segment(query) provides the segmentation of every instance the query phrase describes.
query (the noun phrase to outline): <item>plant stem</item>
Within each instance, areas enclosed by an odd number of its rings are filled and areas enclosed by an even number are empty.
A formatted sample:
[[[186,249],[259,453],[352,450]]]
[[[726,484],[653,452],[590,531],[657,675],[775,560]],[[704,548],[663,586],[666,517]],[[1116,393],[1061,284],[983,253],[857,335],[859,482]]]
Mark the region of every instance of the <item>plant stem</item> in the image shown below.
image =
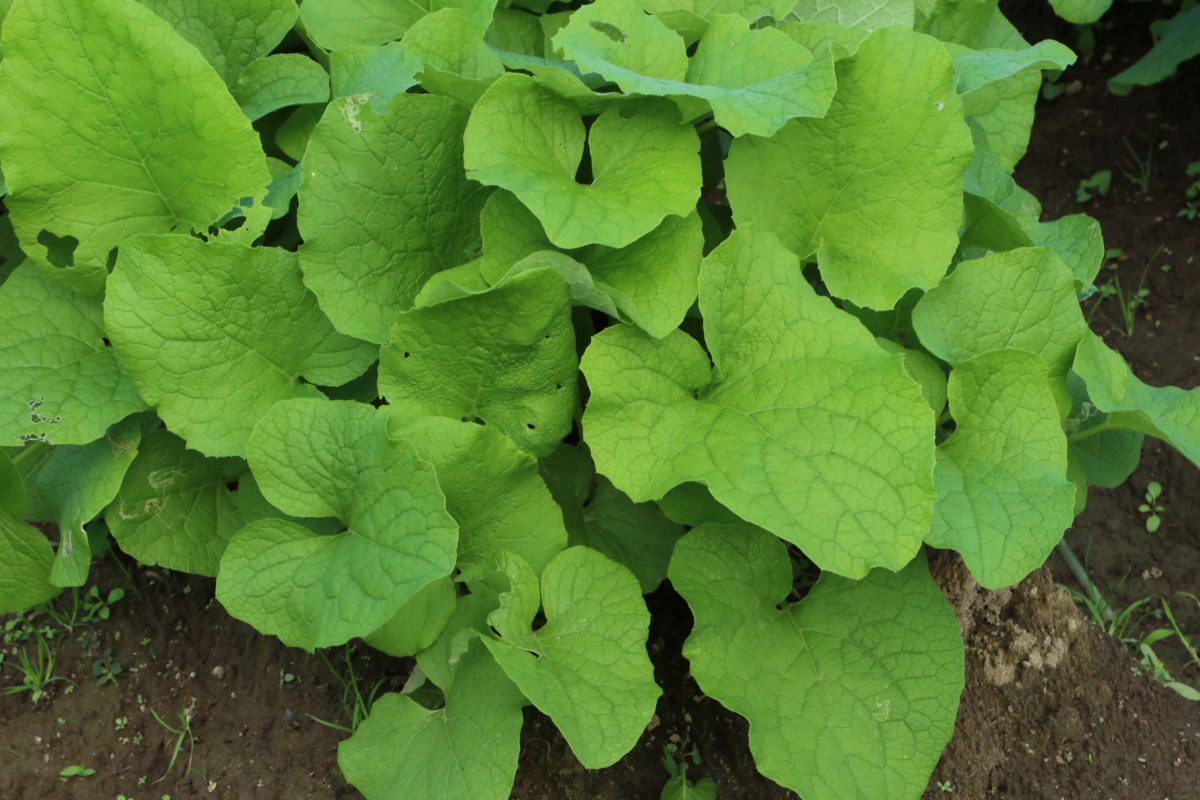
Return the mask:
[[[1057,543],[1056,550],[1070,569],[1078,582],[1100,610],[1106,622],[1110,622],[1113,618],[1112,609],[1089,576],[1086,570],[1063,538]]]

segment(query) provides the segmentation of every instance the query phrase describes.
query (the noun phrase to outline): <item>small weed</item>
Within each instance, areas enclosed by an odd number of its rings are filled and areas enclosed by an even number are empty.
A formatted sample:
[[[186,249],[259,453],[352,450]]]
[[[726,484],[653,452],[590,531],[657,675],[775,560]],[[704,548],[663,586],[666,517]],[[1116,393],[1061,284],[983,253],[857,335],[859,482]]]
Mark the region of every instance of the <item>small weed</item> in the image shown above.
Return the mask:
[[[1139,505],[1138,511],[1143,514],[1148,515],[1145,521],[1145,530],[1149,533],[1154,533],[1158,531],[1161,525],[1161,515],[1166,509],[1158,502],[1162,494],[1162,486],[1156,481],[1150,481],[1144,494],[1145,502]]]
[[[694,745],[686,755],[680,755],[676,745],[670,743],[664,747],[663,764],[670,776],[661,793],[660,800],[717,800],[717,786],[711,778],[701,778],[693,782],[687,778],[688,760],[690,759],[693,765],[699,765],[701,758],[698,750]]]
[[[88,777],[95,774],[95,770],[86,766],[76,765],[72,765],[63,768],[58,775],[61,782],[66,782],[75,777]]]
[[[20,674],[21,682],[16,685],[0,688],[0,695],[14,694],[28,691],[34,704],[47,695],[49,684],[66,679],[53,675],[56,664],[56,655],[50,639],[39,633],[31,642],[17,651],[17,662],[6,662],[0,653],[0,667],[11,666]]]
[[[168,724],[151,708],[150,712],[161,727],[175,737],[168,765],[163,774],[156,782],[164,780],[173,770],[185,741],[188,745],[189,751],[187,763],[184,772],[185,777],[190,773],[196,738],[190,729],[190,725],[195,715],[195,700],[177,713],[179,727],[175,728]]]
[[[1148,194],[1148,190],[1151,173],[1153,146],[1149,147],[1144,158],[1141,157],[1127,139],[1123,138],[1122,141],[1132,160],[1123,162],[1119,167],[1123,175],[1140,189],[1143,195]]]
[[[350,723],[349,727],[336,724],[309,714],[310,719],[323,725],[352,734],[368,715],[386,679],[380,679],[368,693],[364,694],[358,677],[355,672],[352,658],[354,650],[348,645],[342,648],[342,656],[345,667],[345,675],[329,660],[324,650],[318,653],[330,672],[343,688],[342,703],[343,709]]]
[[[117,731],[123,731],[127,727],[128,723],[128,717],[119,717],[114,719],[114,729]]]
[[[92,662],[92,672],[97,681],[98,686],[117,683],[117,676],[123,672],[123,667],[112,658],[112,648],[105,648]]]
[[[1079,182],[1076,193],[1077,202],[1084,203],[1092,199],[1093,195],[1107,196],[1111,185],[1112,174],[1110,170],[1102,170],[1095,173],[1089,178],[1084,179]]]
[[[1195,220],[1200,213],[1200,161],[1195,161],[1188,164],[1186,171],[1187,176],[1197,178],[1185,190],[1186,198],[1185,207],[1179,211],[1177,216],[1191,220]]]
[[[1150,268],[1164,248],[1161,245],[1144,265],[1136,290],[1127,295],[1121,283],[1116,263],[1109,264],[1108,269],[1113,272],[1112,278],[1102,285],[1098,285],[1098,296],[1086,315],[1089,323],[1105,299],[1116,298],[1121,316],[1120,324],[1106,318],[1112,328],[1120,332],[1127,338],[1133,336],[1136,325],[1136,315],[1139,309],[1149,301],[1150,291],[1145,285]],[[1108,253],[1113,251],[1106,251],[1106,258]]]
[[[1068,763],[1072,763],[1074,759],[1073,751],[1069,750],[1065,752],[1065,761]]]
[[[282,668],[279,671],[279,686],[283,687],[285,683],[290,683],[296,681],[296,676],[289,672],[285,672]]]
[[[937,781],[937,786],[939,791],[943,793],[953,793],[953,788],[952,783],[949,779],[944,781]]]

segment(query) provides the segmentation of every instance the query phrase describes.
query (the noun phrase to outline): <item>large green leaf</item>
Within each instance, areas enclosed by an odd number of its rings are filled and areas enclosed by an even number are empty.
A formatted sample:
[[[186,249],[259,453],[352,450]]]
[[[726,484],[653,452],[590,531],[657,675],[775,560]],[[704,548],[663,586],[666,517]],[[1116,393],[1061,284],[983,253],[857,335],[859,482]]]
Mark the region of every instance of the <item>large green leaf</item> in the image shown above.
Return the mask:
[[[48,582],[55,556],[50,543],[40,531],[25,523],[22,519],[26,510],[26,498],[20,473],[6,453],[0,450],[0,613],[20,612],[52,598],[60,589]]]
[[[472,10],[454,7],[440,9],[419,20],[404,34],[403,45],[423,63],[419,75],[422,87],[431,93],[449,96],[469,106],[475,103],[489,84],[504,73],[504,66],[498,54],[484,40],[484,35],[491,22],[491,8],[496,0],[484,0],[485,8]]]
[[[524,698],[477,641],[465,652],[446,694],[445,707],[428,710],[402,694],[386,693],[373,705],[370,715],[349,739],[339,744],[338,761],[347,779],[370,800],[389,800],[400,796],[434,800],[507,800],[517,770]]]
[[[17,5],[5,20],[0,80],[0,116],[22,123],[0,126],[0,154],[10,195],[5,201],[24,245],[31,247],[42,229],[78,241],[73,262],[101,276],[110,250],[135,233],[206,228],[246,197],[258,204],[270,180],[257,136],[211,65],[164,20],[134,0],[28,0]]]
[[[517,450],[512,441],[495,428],[438,417],[407,419],[399,413],[389,421],[389,434],[412,444],[423,459],[434,465],[448,510],[459,526],[458,569],[469,574],[503,550],[519,555],[538,574],[555,555],[566,547],[567,537],[562,515],[540,475],[536,459]]]
[[[1113,91],[1125,93],[1131,85],[1148,86],[1162,81],[1174,74],[1179,64],[1200,54],[1200,8],[1194,6],[1189,9],[1180,11],[1170,22],[1162,37],[1142,58],[1110,80],[1109,84]]]
[[[456,608],[455,581],[448,576],[429,583],[408,601],[383,625],[363,638],[367,644],[396,658],[411,656],[429,647],[441,634]]]
[[[959,695],[964,685],[962,645],[955,614],[929,575],[923,556],[896,574],[877,569],[859,582],[825,574],[801,602],[781,607],[792,588],[792,569],[782,542],[750,527],[708,524],[695,529],[679,541],[670,569],[670,580],[687,601],[697,622],[683,649],[703,693],[750,720],[750,746],[759,772],[813,800],[850,800],[918,797],[954,728]]]
[[[296,22],[298,10],[294,0],[225,0],[217,4],[207,0],[138,0],[172,24],[177,32],[196,47],[230,86],[235,84],[242,70],[252,61],[271,52]]]
[[[543,269],[522,272],[486,291],[402,312],[380,354],[379,389],[391,404],[406,411],[493,424],[522,450],[537,455],[547,455],[570,430],[577,400],[575,345],[567,286],[554,271]]]
[[[55,523],[59,529],[60,537],[57,555],[50,577],[52,583],[59,586],[81,586],[86,582],[91,560],[91,551],[84,525],[100,514],[117,493],[128,468],[137,455],[141,436],[141,420],[132,416],[110,428],[103,439],[84,445],[61,445],[53,448],[48,459],[24,477],[29,489],[29,508],[26,519]]]
[[[464,162],[470,176],[483,184],[500,186],[514,193],[540,219],[550,240],[560,247],[572,248],[594,243],[622,247],[654,229],[668,215],[686,216],[696,204],[700,185],[699,143],[692,127],[680,124],[672,106],[651,97],[634,106],[609,107],[587,130],[575,105],[523,75],[513,73],[496,80],[474,107],[464,135]],[[591,183],[580,183],[577,178],[586,142],[590,155]]]
[[[536,631],[530,629],[537,611],[537,597],[523,597],[518,605],[492,613],[489,621],[502,638],[485,637],[484,642],[501,667],[532,703],[552,718],[583,766],[593,769],[611,765],[632,748],[650,720],[660,693],[646,649],[649,617],[637,580],[628,570],[587,547],[573,547],[554,557],[541,577],[541,600],[547,622]]]
[[[989,351],[1005,349],[1025,350],[1038,356],[1057,374],[1066,374],[1076,347],[1086,328],[1075,290],[1074,276],[1050,248],[1020,248],[964,262],[917,303],[912,314],[913,325],[922,342],[934,355],[954,364]]]
[[[684,217],[668,216],[658,227],[625,247],[617,248],[595,245],[572,251],[572,255],[586,266],[589,297],[584,297],[572,287],[574,300],[615,316],[622,316],[656,337],[664,336],[679,325],[695,300],[704,241],[701,220],[695,212]],[[478,269],[481,276],[491,283],[499,282],[515,263],[534,253],[553,248],[539,220],[511,192],[497,191],[487,200],[480,217],[483,252]]]
[[[971,140],[953,84],[952,62],[941,43],[927,36],[895,29],[881,29],[869,35],[853,57],[837,62],[838,91],[824,120],[793,120],[771,139],[745,138],[733,141],[726,166],[729,195],[736,222],[775,232],[801,258],[815,255],[824,281],[833,295],[870,308],[889,308],[911,287],[930,288],[942,277],[958,245],[957,229],[962,219],[962,178],[971,155]]]
[[[1112,5],[1112,0],[1049,0],[1050,4],[1054,9],[1055,13],[1067,21],[1079,25],[1086,25],[1097,21],[1108,9]]]
[[[285,106],[326,102],[330,96],[330,77],[322,66],[307,56],[297,53],[280,53],[256,60],[243,69],[233,89],[244,112],[249,119],[256,120]]]
[[[912,558],[928,529],[932,511],[933,415],[917,383],[907,375],[900,355],[885,353],[857,320],[839,310],[804,282],[797,259],[769,234],[742,229],[707,257],[701,275],[700,303],[711,360],[697,342],[680,330],[657,341],[626,325],[609,328],[593,338],[582,365],[592,393],[582,424],[599,471],[637,502],[657,498],[685,480],[707,483],[714,497],[738,515],[795,543],[822,568],[859,578],[876,565],[898,570]]]
[[[454,565],[458,530],[448,512],[432,466],[419,458],[412,445],[387,438],[384,414],[354,401],[300,400],[279,401],[258,423],[248,445],[248,459],[265,497],[277,507],[296,516],[340,518],[347,527],[342,533],[324,537],[288,520],[266,519],[249,524],[234,535],[222,557],[217,580],[217,597],[231,614],[293,646],[309,649],[340,644],[378,629],[427,584],[449,574]]]
[[[958,550],[977,581],[989,590],[1014,585],[1043,563],[1074,517],[1075,489],[1067,477],[1067,442],[1059,421],[1058,405],[1047,381],[1047,364],[1038,356],[1019,350],[994,350],[957,363],[949,378],[948,394],[957,430],[939,449],[935,478],[938,497],[928,544]]]
[[[104,317],[116,350],[141,391],[171,429],[187,440],[191,447],[209,456],[244,455],[246,439],[257,420],[279,399],[316,395],[316,390],[300,381],[337,386],[361,374],[375,358],[375,347],[336,333],[302,282],[296,255],[280,248],[250,248],[180,236],[144,236],[131,240],[123,249],[110,281]]]
[[[331,51],[355,45],[376,45],[400,38],[411,25],[435,8],[448,4],[430,0],[423,2],[416,0],[307,0],[301,5],[300,18],[308,35],[321,47]]]
[[[674,544],[684,531],[684,526],[671,520],[653,503],[635,503],[606,478],[596,475],[586,448],[563,445],[540,464],[550,490],[561,507],[572,545],[583,545],[602,553],[631,571],[637,578],[644,594],[652,592],[664,579]]]
[[[870,29],[894,26],[912,28],[914,21],[914,0],[808,0],[799,0],[791,10],[791,15],[803,21],[832,23],[846,27]]]
[[[1163,439],[1200,467],[1200,393],[1197,389],[1185,390],[1174,386],[1152,387],[1139,380],[1119,354],[1107,348],[1099,337],[1090,334],[1081,339],[1073,366],[1074,371],[1086,382],[1091,401],[1101,411],[1110,415],[1105,425],[1109,428],[1138,431]]]
[[[832,55],[827,50],[818,56],[784,33],[770,28],[752,29],[748,20],[733,14],[714,14],[693,58],[687,58],[685,40],[658,18],[644,13],[642,4],[631,0],[612,0],[581,7],[552,41],[585,72],[600,74],[626,93],[670,97],[678,102],[687,122],[711,107],[717,122],[735,136],[750,134],[772,136],[789,118],[823,116],[835,91]]]
[[[377,112],[384,112],[390,99],[417,84],[415,75],[421,70],[421,63],[399,43],[392,42],[377,46],[360,45],[337,50],[330,54],[330,78],[334,97],[339,98],[357,95],[370,95],[372,106]]]
[[[107,428],[129,414],[146,408],[131,378],[122,368],[105,337],[100,299],[73,293],[42,274],[35,265],[27,263],[12,273],[0,289],[0,352],[0,445],[18,445],[23,441],[41,441],[57,444],[85,444],[103,436]]]
[[[305,280],[339,331],[374,342],[383,343],[398,312],[409,308],[422,285],[435,272],[467,262],[479,252],[478,215],[488,192],[463,177],[461,138],[468,111],[445,97],[403,94],[395,96],[379,114],[358,95],[331,103],[316,128],[303,159],[304,183],[299,192],[299,227],[305,241],[299,252]]]
[[[216,576],[221,557],[231,536],[249,522],[268,516],[283,516],[267,505],[244,461],[236,458],[209,458],[186,448],[183,440],[165,430],[150,432],[141,442],[137,459],[131,464],[104,518],[121,549],[143,563],[206,576]]]

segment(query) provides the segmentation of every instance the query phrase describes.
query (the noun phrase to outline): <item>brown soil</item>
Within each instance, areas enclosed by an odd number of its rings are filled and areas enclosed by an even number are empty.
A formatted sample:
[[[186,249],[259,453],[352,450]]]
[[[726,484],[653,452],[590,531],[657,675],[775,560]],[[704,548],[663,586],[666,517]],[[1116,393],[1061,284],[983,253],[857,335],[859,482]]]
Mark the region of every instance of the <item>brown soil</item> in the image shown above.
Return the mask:
[[[321,659],[283,645],[228,617],[212,598],[213,581],[137,568],[126,580],[109,559],[96,568],[93,581],[103,589],[125,587],[109,618],[57,636],[59,683],[35,706],[24,693],[0,697],[0,799],[5,800],[157,800],[161,798],[362,798],[340,778],[335,747],[344,734],[313,721],[309,715],[347,725],[342,686]],[[935,575],[959,611],[967,647],[967,681],[954,738],[932,777],[924,798],[1134,798],[1200,799],[1200,707],[1153,682],[1127,648],[1089,623],[1040,570],[1012,590],[981,592],[951,554],[934,558]],[[1047,219],[1085,210],[1102,221],[1106,242],[1125,254],[1099,281],[1118,277],[1124,290],[1138,286],[1145,265],[1161,244],[1161,254],[1145,273],[1146,301],[1136,310],[1133,336],[1126,336],[1115,300],[1104,301],[1092,322],[1151,384],[1200,385],[1200,223],[1175,216],[1186,205],[1186,164],[1200,158],[1200,63],[1191,63],[1179,77],[1121,99],[1106,92],[1105,81],[1150,47],[1146,28],[1160,3],[1118,3],[1096,35],[1095,53],[1062,76],[1072,92],[1040,105],[1030,153],[1018,169],[1018,180],[1043,200]],[[679,597],[666,586],[648,599],[656,617],[649,644],[664,693],[654,723],[633,752],[611,769],[583,771],[546,717],[529,710],[514,798],[525,800],[656,800],[667,775],[661,762],[665,744],[698,750],[702,761],[688,775],[717,780],[720,800],[779,800],[796,797],[758,775],[746,748],[746,723],[698,693],[679,651],[691,618]],[[1177,592],[1200,592],[1200,471],[1166,447],[1148,439],[1141,466],[1124,488],[1094,492],[1067,539],[1117,610],[1142,598],[1169,601],[1182,630],[1200,644],[1200,609]],[[1055,19],[1043,0],[1005,6],[1028,39],[1055,38],[1075,46],[1075,30]],[[387,691],[401,686],[410,662],[373,655],[364,647],[352,659],[362,686]],[[1200,667],[1173,637],[1154,646],[1176,679],[1200,686]],[[1150,480],[1163,485],[1163,528],[1150,535],[1137,508]],[[1110,194],[1081,205],[1074,196],[1078,181],[1103,168],[1114,172]],[[1123,138],[1140,154],[1153,152],[1147,193],[1120,173],[1133,166]],[[168,769],[176,739],[150,713],[175,728],[186,709],[194,714],[172,769]],[[122,669],[114,684],[98,685],[93,664],[103,652]],[[1161,609],[1126,634],[1135,640],[1166,624]],[[96,774],[61,782],[58,773],[71,764],[90,767]],[[1052,557],[1052,580],[1075,587],[1074,578]],[[0,686],[11,685],[16,672],[5,666]],[[3,647],[7,663],[14,659],[19,643]]]

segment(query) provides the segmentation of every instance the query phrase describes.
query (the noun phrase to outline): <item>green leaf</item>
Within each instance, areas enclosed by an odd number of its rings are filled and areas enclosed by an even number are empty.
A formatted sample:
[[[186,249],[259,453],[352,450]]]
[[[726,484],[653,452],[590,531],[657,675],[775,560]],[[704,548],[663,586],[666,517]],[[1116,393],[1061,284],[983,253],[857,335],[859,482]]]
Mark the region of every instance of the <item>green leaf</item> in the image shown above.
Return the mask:
[[[479,253],[478,215],[488,192],[464,178],[459,144],[468,111],[447,98],[404,94],[395,96],[380,114],[360,99],[350,98],[330,104],[313,134],[304,158],[298,224],[305,241],[299,252],[306,284],[317,296],[323,308],[340,332],[379,343],[384,342],[398,312],[408,309],[420,288],[433,273],[469,261]]]
[[[206,576],[216,576],[221,557],[231,536],[249,522],[267,516],[281,516],[281,512],[265,513],[265,503],[243,460],[232,458],[212,459],[185,448],[184,441],[166,430],[150,432],[141,443],[138,456],[130,466],[104,518],[121,549],[143,563]],[[236,491],[228,488],[236,482]]]
[[[938,495],[931,532],[926,541],[934,547],[957,549],[977,582],[991,590],[1014,585],[1043,563],[1074,517],[1075,489],[1067,477],[1067,442],[1059,422],[1058,407],[1047,381],[1047,364],[1038,356],[1018,350],[994,350],[957,363],[949,378],[948,393],[957,430],[940,448],[934,477]]]
[[[57,444],[84,444],[104,436],[107,427],[146,407],[129,375],[122,368],[105,339],[100,299],[74,293],[48,278],[33,264],[26,264],[13,272],[0,288],[0,306],[6,310],[0,317],[0,396],[0,443],[16,446],[23,441],[41,441]]]
[[[410,656],[427,648],[434,642],[445,627],[455,609],[456,603],[455,582],[449,576],[429,583],[401,607],[390,620],[363,639],[369,645],[396,658]]]
[[[700,217],[694,212],[682,217],[668,216],[658,227],[625,247],[617,248],[594,245],[573,251],[572,256],[587,265],[586,291],[582,291],[564,269],[559,271],[572,287],[573,300],[615,316],[623,316],[655,337],[662,337],[678,326],[695,300],[704,241]],[[491,283],[510,273],[510,267],[533,253],[553,248],[539,221],[511,192],[497,191],[489,198],[481,214],[480,225],[484,245],[479,272]]]
[[[484,35],[491,21],[490,9],[487,15],[473,14],[464,8],[443,8],[421,19],[408,30],[403,40],[404,46],[424,64],[419,74],[421,86],[431,93],[449,96],[469,106],[475,103],[490,83],[504,73],[504,66],[499,56],[484,40]]]
[[[1077,289],[1081,290],[1093,284],[1102,264],[1105,248],[1100,223],[1088,215],[1077,214],[1046,222],[1027,222],[1026,229],[1036,245],[1052,248],[1070,269],[1075,279]]]
[[[1109,427],[1138,431],[1152,435],[1167,442],[1195,464],[1200,465],[1200,393],[1196,389],[1186,390],[1172,386],[1151,388],[1134,375],[1119,354],[1107,348],[1099,337],[1089,334],[1080,341],[1072,369],[1086,382],[1091,400],[1098,409],[1110,415],[1108,421]]]
[[[407,418],[397,413],[389,422],[389,435],[409,442],[423,458],[434,466],[449,512],[459,526],[458,567],[464,574],[470,574],[504,550],[520,556],[538,575],[553,557],[568,545],[562,515],[540,475],[536,459],[519,451],[510,440],[494,428],[437,417]]]
[[[844,27],[870,29],[897,26],[912,29],[914,22],[914,0],[839,0],[835,3],[828,0],[799,0],[791,11],[791,15],[804,22],[830,22]]]
[[[421,62],[399,43],[391,42],[378,46],[359,45],[337,50],[330,54],[330,74],[333,96],[337,98],[360,95],[370,95],[372,107],[377,113],[383,113],[390,99],[417,84],[415,75],[421,70]]]
[[[686,122],[705,113],[705,105],[712,108],[717,123],[736,137],[748,133],[770,137],[790,118],[823,116],[835,91],[832,55],[827,50],[819,56],[780,31],[768,28],[751,29],[749,20],[733,14],[714,14],[693,58],[687,59],[684,40],[656,17],[643,13],[641,4],[609,2],[585,6],[572,15],[570,23],[554,37],[554,42],[586,72],[597,73],[618,84],[624,93],[670,97],[678,103]]]
[[[209,456],[242,455],[253,424],[279,399],[316,396],[316,389],[301,383],[301,376],[315,384],[339,385],[362,373],[375,358],[375,347],[336,333],[302,283],[296,255],[280,248],[250,248],[180,236],[144,236],[132,240],[123,248],[109,285],[104,317],[116,350],[146,399],[157,407],[160,417],[193,448]]]
[[[867,308],[888,309],[911,287],[930,288],[942,277],[958,245],[957,229],[962,219],[961,180],[971,155],[971,141],[952,82],[952,63],[941,43],[929,37],[892,28],[872,32],[853,57],[837,62],[838,91],[824,120],[793,120],[771,139],[744,138],[733,141],[726,167],[730,203],[739,227],[749,223],[778,235],[789,248],[802,257],[815,256],[830,292]]]
[[[299,53],[282,53],[265,57],[250,63],[241,73],[234,87],[235,95],[245,114],[250,120],[257,120],[271,112],[287,106],[326,102],[330,96],[330,79],[324,68],[311,58]]]
[[[248,459],[265,497],[282,511],[299,516],[340,518],[347,527],[342,533],[324,537],[288,520],[266,519],[250,523],[233,536],[222,558],[217,579],[217,597],[230,613],[289,645],[308,649],[336,645],[377,630],[426,585],[449,574],[454,565],[458,529],[448,512],[432,466],[419,458],[412,446],[386,437],[385,415],[354,401],[300,400],[279,401],[257,424],[248,445]]]
[[[423,3],[412,0],[305,0],[300,9],[300,18],[307,34],[321,47],[327,50],[336,50],[357,45],[378,45],[401,37],[412,24],[435,8],[450,4],[433,1]]]
[[[17,518],[24,518],[27,506],[27,494],[22,475],[9,456],[4,450],[0,450],[0,512],[7,512]],[[26,448],[8,450],[15,455],[21,455]],[[25,447],[42,449],[48,446],[35,443]]]
[[[484,638],[484,642],[504,671],[534,705],[552,718],[580,762],[591,770],[612,764],[632,748],[651,719],[660,690],[653,680],[653,669],[646,651],[649,617],[637,581],[629,571],[597,552],[584,547],[573,547],[561,553],[546,567],[541,580],[541,596],[547,623],[535,632],[531,630],[537,602],[506,614],[493,613],[489,620],[502,639]]]
[[[920,556],[898,574],[876,569],[860,582],[825,574],[801,602],[781,607],[792,588],[792,572],[784,545],[777,539],[747,526],[703,525],[688,534],[678,543],[668,577],[690,605],[697,622],[683,649],[702,692],[750,720],[750,746],[759,772],[811,800],[918,797],[953,730],[959,695],[963,687],[963,650],[955,616]]]
[[[1024,350],[1037,355],[1057,374],[1066,374],[1076,347],[1087,328],[1075,292],[1074,276],[1053,251],[1045,248],[1020,248],[964,262],[918,302],[913,311],[913,325],[922,342],[935,356],[956,364],[989,351],[1005,349]]]
[[[1179,64],[1200,54],[1200,9],[1194,6],[1189,9],[1180,11],[1170,22],[1163,36],[1142,58],[1110,80],[1109,85],[1114,92],[1126,93],[1131,85],[1148,86],[1162,81],[1174,74]]]
[[[537,455],[547,455],[570,430],[577,400],[575,343],[567,287],[556,273],[545,269],[522,272],[488,291],[402,312],[397,320],[388,343],[381,350],[379,388],[390,404],[410,412],[493,424],[522,450]]]
[[[541,469],[567,523],[571,544],[586,546],[603,554],[630,570],[637,577],[643,594],[651,593],[663,581],[675,542],[684,533],[684,526],[669,519],[654,503],[635,503],[602,476],[597,476],[585,448],[563,445],[541,463]]]
[[[1097,409],[1088,396],[1083,379],[1073,371],[1067,375],[1067,383],[1072,399],[1072,407],[1063,429],[1068,435],[1068,456],[1072,479],[1078,483],[1080,476],[1088,484],[1112,489],[1123,484],[1137,467],[1140,459],[1144,436],[1141,432],[1107,427],[1108,415]]]
[[[55,236],[78,239],[73,261],[96,270],[102,269],[112,249],[134,233],[206,228],[246,197],[258,203],[269,181],[258,137],[216,73],[197,50],[160,17],[133,0],[31,0],[18,4],[5,21],[0,68],[0,115],[22,123],[0,127],[0,153],[10,194],[5,201],[22,241],[30,246],[44,228]]]
[[[695,212],[683,217],[668,217],[654,230],[625,247],[615,248],[593,245],[580,252],[579,257],[588,267],[598,290],[606,294],[629,320],[656,338],[662,338],[680,325],[696,298],[704,242],[701,220]]]
[[[877,565],[898,569],[911,560],[927,530],[932,512],[933,414],[897,354],[886,354],[857,320],[839,310],[805,284],[796,258],[768,233],[740,229],[704,261],[699,301],[714,367],[696,341],[680,331],[656,341],[627,326],[615,326],[595,336],[581,363],[592,393],[582,424],[598,469],[637,502],[657,498],[685,480],[706,483],[716,499],[739,516],[791,540],[822,568],[858,578]]]
[[[1079,25],[1086,25],[1097,21],[1109,8],[1112,4],[1112,0],[1050,0],[1050,4],[1058,16],[1067,21]]]
[[[986,49],[972,50],[964,48],[954,56],[954,67],[957,90],[962,96],[991,83],[1002,80],[1027,69],[1048,70],[1062,70],[1074,63],[1076,59],[1074,52],[1057,41],[1045,40],[1023,50]]]
[[[91,551],[84,525],[99,515],[117,494],[127,470],[137,455],[141,438],[140,419],[132,416],[110,428],[103,439],[84,445],[64,445],[53,448],[48,459],[25,478],[30,490],[30,511],[26,519],[55,523],[60,531],[60,542],[50,579],[56,586],[81,586],[86,582],[91,560]]]
[[[677,485],[656,502],[665,515],[677,523],[692,527],[696,527],[707,522],[715,522],[733,524],[742,524],[743,520],[715,500],[703,484],[692,482]]]
[[[42,532],[24,522],[9,508],[0,508],[0,613],[13,613],[28,609],[54,597],[61,589],[48,581],[55,557],[53,549]],[[0,460],[6,460],[6,456],[0,455]]]
[[[55,559],[53,548],[42,532],[22,521],[27,511],[27,497],[22,472],[5,451],[0,449],[0,614],[19,612],[37,605],[55,596],[61,589],[48,581]],[[31,453],[35,454],[34,470],[44,464],[51,448],[45,444],[35,443],[15,451],[18,458],[28,458]]]
[[[207,0],[138,0],[172,24],[177,32],[195,46],[228,84],[234,86],[243,68],[253,61],[271,52],[296,22],[299,12],[293,0],[226,0],[218,4]]]
[[[510,190],[540,219],[550,240],[560,247],[571,248],[595,243],[621,248],[654,229],[668,215],[684,216],[692,211],[700,189],[698,141],[693,128],[679,124],[671,106],[650,98],[635,106],[610,107],[586,130],[575,104],[536,84],[533,79],[513,72],[494,82],[475,106],[464,134],[464,162],[472,179]],[[576,181],[586,143],[590,153],[592,180],[587,185]]]
[[[523,697],[477,642],[465,654],[446,695],[445,708],[428,710],[404,695],[389,693],[381,696],[352,737],[338,745],[338,762],[348,781],[370,798],[394,798],[397,791],[426,800],[507,800],[514,781],[520,749]],[[396,757],[380,758],[382,752]]]

